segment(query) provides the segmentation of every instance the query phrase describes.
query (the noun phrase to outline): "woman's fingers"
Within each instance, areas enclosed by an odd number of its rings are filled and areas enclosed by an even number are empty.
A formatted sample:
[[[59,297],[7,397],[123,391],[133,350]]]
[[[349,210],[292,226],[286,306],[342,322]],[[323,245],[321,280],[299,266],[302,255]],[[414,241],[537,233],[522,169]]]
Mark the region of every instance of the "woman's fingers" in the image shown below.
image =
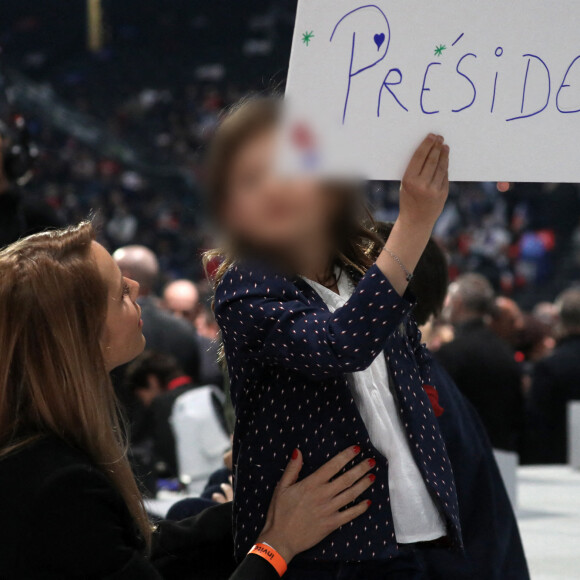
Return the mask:
[[[338,510],[352,502],[373,483],[366,473],[375,465],[367,459],[348,471],[351,475],[347,478],[342,475],[332,482],[329,481],[361,452],[359,446],[353,446],[340,453],[307,478],[296,483],[303,461],[301,455],[297,450],[293,455],[274,494],[268,510],[265,526],[260,535],[260,540],[272,544],[288,561],[296,554],[313,547],[334,530],[362,514],[369,507],[365,501],[341,512]],[[342,495],[337,499],[338,493],[333,493],[335,486]],[[350,480],[354,485],[348,484]]]
[[[371,504],[371,500],[362,500],[362,501],[348,509],[341,512],[337,512],[333,520],[334,530],[345,524],[353,520],[361,515],[367,511]]]
[[[329,504],[329,508],[333,511],[338,511],[354,501],[368,489],[375,481],[375,477],[372,473],[363,477],[352,486],[333,498],[333,499]]]
[[[356,446],[351,446],[334,457],[322,466],[316,471],[304,480],[316,485],[326,484],[351,461],[355,457],[360,453],[360,447]]]
[[[349,488],[376,465],[375,459],[365,459],[337,478],[329,484],[328,488],[331,495],[333,497],[339,494]]]
[[[445,185],[448,178],[449,159],[450,149],[446,144],[442,146],[441,153],[435,174],[433,180],[434,185],[439,188],[443,188]]]
[[[433,148],[437,142],[437,136],[433,134],[429,134],[419,146],[415,152],[408,165],[406,172],[409,176],[413,175],[418,176],[421,172],[425,164],[427,158]]]
[[[298,479],[303,463],[303,458],[301,452],[297,449],[295,449],[281,479],[278,484],[278,488],[285,488],[289,487],[295,483]]]

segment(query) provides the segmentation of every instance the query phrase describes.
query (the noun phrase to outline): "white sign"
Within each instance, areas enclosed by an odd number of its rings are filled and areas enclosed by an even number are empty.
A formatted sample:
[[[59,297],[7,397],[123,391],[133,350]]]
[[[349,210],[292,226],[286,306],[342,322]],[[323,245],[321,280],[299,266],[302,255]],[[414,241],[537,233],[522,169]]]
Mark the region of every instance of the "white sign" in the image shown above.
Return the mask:
[[[429,132],[442,134],[451,148],[450,179],[458,181],[529,181],[580,182],[580,0],[377,0],[370,2],[347,0],[299,0],[286,93],[287,104],[280,160],[284,171],[310,171],[324,175],[356,175],[370,179],[400,179],[415,148]]]

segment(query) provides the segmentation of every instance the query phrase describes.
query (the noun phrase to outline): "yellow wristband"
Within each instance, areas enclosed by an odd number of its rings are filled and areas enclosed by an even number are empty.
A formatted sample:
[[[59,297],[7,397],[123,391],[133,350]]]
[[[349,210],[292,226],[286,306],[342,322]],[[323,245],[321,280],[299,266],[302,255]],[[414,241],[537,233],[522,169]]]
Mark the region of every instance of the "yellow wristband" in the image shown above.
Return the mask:
[[[274,568],[281,578],[287,570],[287,565],[283,557],[273,548],[270,545],[263,543],[255,544],[248,554],[253,554],[261,557],[268,561]]]

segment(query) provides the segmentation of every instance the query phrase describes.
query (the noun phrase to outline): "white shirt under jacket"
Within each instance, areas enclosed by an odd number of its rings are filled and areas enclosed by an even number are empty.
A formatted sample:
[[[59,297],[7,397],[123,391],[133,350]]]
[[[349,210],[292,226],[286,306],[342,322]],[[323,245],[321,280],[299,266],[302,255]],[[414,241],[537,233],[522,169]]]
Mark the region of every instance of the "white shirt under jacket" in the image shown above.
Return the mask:
[[[379,355],[366,370],[349,374],[349,381],[354,399],[368,432],[372,443],[389,460],[389,485],[390,501],[397,543],[407,543],[430,541],[446,535],[446,528],[443,518],[430,495],[417,466],[413,458],[395,398],[390,388],[385,356]],[[303,278],[320,296],[331,312],[344,305],[353,293],[354,285],[344,271],[337,270],[338,294],[320,284]]]

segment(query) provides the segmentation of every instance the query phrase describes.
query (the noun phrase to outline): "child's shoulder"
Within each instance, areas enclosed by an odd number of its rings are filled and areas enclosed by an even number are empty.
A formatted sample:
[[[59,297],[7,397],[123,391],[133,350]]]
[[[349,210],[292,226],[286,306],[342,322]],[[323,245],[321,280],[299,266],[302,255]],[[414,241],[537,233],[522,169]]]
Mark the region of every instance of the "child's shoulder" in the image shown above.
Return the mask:
[[[216,289],[225,288],[228,286],[242,287],[243,286],[254,286],[277,281],[289,283],[292,281],[270,266],[266,264],[254,261],[240,261],[232,264],[225,273],[218,285]]]
[[[290,276],[285,275],[268,264],[257,262],[235,262],[225,273],[216,288],[216,301],[222,300],[225,298],[250,294],[254,295],[258,294],[266,296],[282,296],[287,297],[289,293],[298,295],[298,289],[295,284],[295,280]]]

